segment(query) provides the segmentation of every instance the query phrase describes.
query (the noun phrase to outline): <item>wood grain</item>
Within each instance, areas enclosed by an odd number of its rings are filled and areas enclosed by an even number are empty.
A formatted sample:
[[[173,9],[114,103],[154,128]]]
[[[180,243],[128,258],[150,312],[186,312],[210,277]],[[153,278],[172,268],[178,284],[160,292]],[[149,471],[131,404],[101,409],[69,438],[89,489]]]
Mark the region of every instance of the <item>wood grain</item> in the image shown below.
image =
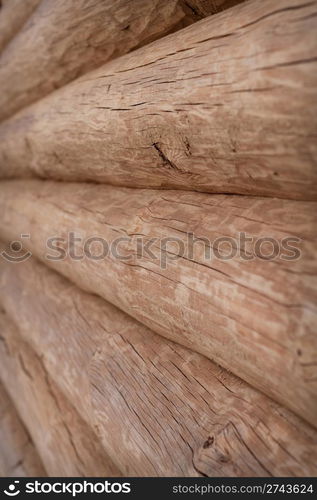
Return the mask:
[[[94,429],[108,454],[115,458],[124,475],[133,476],[298,476],[315,475],[317,459],[317,433],[310,426],[266,397],[204,357],[161,337],[97,296],[83,292],[64,278],[32,258],[21,264],[7,263],[1,266],[1,301],[9,314],[19,322],[21,335],[29,342],[56,383],[84,418]]]
[[[188,1],[176,0],[42,0],[41,4],[27,24],[3,53],[0,59],[0,79],[1,83],[0,104],[0,119],[2,120],[79,76],[111,59],[128,52],[135,48],[190,24],[223,8],[240,2],[243,0],[194,0]]]
[[[0,176],[5,177],[21,177],[30,176],[79,181],[87,180],[125,186],[186,189],[210,192],[247,194],[299,199],[317,199],[317,111],[317,79],[316,0],[280,0],[277,6],[276,0],[252,0],[217,14],[113,61],[71,83],[3,123],[0,129]]]
[[[46,473],[32,441],[18,414],[12,401],[0,383],[0,441],[1,445],[0,450],[0,477],[45,477]]]
[[[0,54],[6,46],[19,31],[36,8],[41,0],[1,0],[0,9]]]
[[[136,190],[89,184],[78,184],[35,181],[9,181],[0,184],[0,208],[3,216],[0,222],[0,233],[7,241],[19,239],[21,234],[29,234],[31,238],[22,238],[22,243],[44,262],[69,278],[79,286],[108,300],[158,333],[207,356],[305,418],[312,424],[316,425],[316,306],[317,302],[316,265],[316,203],[223,195],[213,195],[175,191]],[[254,242],[243,243],[238,237],[242,233],[256,241],[260,238],[273,238],[280,250],[275,259],[266,261],[265,254],[259,255]],[[292,245],[299,253],[295,260],[288,260],[292,253],[281,250],[283,242],[289,237],[298,239]],[[227,259],[228,249],[217,237],[232,238],[238,254]],[[97,243],[86,246],[90,237],[103,238],[111,251]],[[63,238],[50,247],[45,246],[50,237]],[[69,245],[69,236],[72,231],[78,240]],[[198,242],[190,244],[190,233]],[[269,244],[268,253],[273,251]]]
[[[15,402],[21,416],[38,450],[49,476],[62,477],[94,477],[117,476],[121,473],[105,453],[94,433],[83,421],[58,389],[47,373],[40,357],[35,354],[25,341],[20,339],[17,330],[6,314],[1,311],[0,376],[3,383]]]

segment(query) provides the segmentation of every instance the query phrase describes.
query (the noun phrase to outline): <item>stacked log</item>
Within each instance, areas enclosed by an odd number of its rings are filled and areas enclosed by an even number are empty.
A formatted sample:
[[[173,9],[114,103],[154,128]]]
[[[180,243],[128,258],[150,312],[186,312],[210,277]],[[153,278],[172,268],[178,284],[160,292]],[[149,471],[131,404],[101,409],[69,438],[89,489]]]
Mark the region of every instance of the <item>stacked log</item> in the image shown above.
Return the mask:
[[[6,46],[15,36],[20,30],[37,7],[41,0],[1,0],[0,9],[0,54]]]
[[[317,352],[315,331],[316,323],[316,221],[315,217],[316,203],[229,196],[168,191],[132,190],[87,184],[78,184],[35,181],[11,181],[0,184],[0,208],[4,215],[0,223],[0,234],[9,241],[18,239],[23,232],[32,236],[23,240],[26,247],[44,262],[72,280],[79,286],[108,300],[158,333],[209,357],[314,424],[317,406],[314,370]],[[277,257],[270,261],[256,254],[254,242],[257,237],[272,238],[280,248],[287,238],[296,239],[300,259],[280,249]],[[217,246],[217,238],[225,236],[232,240],[238,251],[236,257],[227,259],[227,250]],[[141,255],[137,241],[141,238],[142,247],[154,240],[150,248],[151,254]],[[104,240],[106,247],[85,244],[95,236]],[[191,256],[188,236],[191,230],[197,242]],[[253,243],[239,244],[240,233],[253,237]],[[72,232],[76,236],[71,254],[68,243]],[[215,246],[215,256],[209,259],[206,251]],[[165,239],[170,239],[165,246],[160,243]],[[181,253],[180,242],[187,250]]]
[[[46,473],[37,452],[33,442],[26,429],[21,421],[19,416],[13,403],[9,397],[2,384],[0,384],[0,440],[1,444],[0,453],[0,477],[27,477],[32,476],[41,477],[45,477]]]
[[[243,0],[192,0],[188,1],[178,0],[71,0],[42,0],[40,5],[25,27],[3,53],[0,59],[0,78],[1,82],[0,105],[0,119],[4,119],[20,109],[112,58],[116,57],[190,24],[213,13],[238,3]],[[26,4],[39,1],[29,0]]]
[[[6,314],[2,311],[0,316],[2,340],[0,347],[1,351],[1,357],[0,376],[24,419],[50,476],[61,477],[88,476],[92,477],[115,476],[121,475],[119,470],[104,452],[93,431],[83,422],[74,409],[57,389],[46,372],[40,357],[35,354],[24,341],[19,339],[17,330]]]
[[[185,189],[221,193],[233,193],[313,200],[317,200],[317,154],[316,137],[317,121],[314,104],[317,97],[317,52],[315,31],[316,3],[303,0],[281,0],[277,8],[275,0],[254,0],[205,19],[185,29],[111,62],[77,80],[23,111],[0,127],[0,176],[5,177],[36,176],[61,180],[104,182],[124,186]]]
[[[97,434],[109,456],[115,458],[124,475],[214,476],[302,476],[316,474],[316,431],[266,397],[204,357],[159,336],[100,298],[82,291],[71,283],[32,258],[20,265],[2,264],[1,303],[20,326],[21,337],[29,343],[48,373]],[[19,351],[24,356],[25,347]],[[5,337],[6,342],[10,342],[10,337]],[[26,361],[28,367],[33,365]]]

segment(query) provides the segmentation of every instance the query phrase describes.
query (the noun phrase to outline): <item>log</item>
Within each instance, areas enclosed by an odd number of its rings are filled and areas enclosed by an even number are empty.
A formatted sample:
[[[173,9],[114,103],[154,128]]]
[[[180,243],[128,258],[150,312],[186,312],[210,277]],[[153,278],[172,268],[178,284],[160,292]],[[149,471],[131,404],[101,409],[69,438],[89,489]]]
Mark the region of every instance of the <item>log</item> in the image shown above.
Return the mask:
[[[55,385],[48,375],[42,362],[26,342],[20,339],[17,330],[4,311],[1,311],[0,376],[4,385],[15,402],[21,416],[35,443],[49,476],[62,477],[92,477],[117,476],[121,473],[106,454],[98,441],[94,432],[83,421]]]
[[[55,183],[51,181],[7,181],[0,184],[0,210],[3,214],[0,224],[0,235],[8,241],[17,239],[44,262],[70,279],[79,286],[108,300],[158,333],[207,356],[309,421],[316,426],[316,306],[317,302],[316,269],[316,203],[273,199],[192,193],[176,191],[135,190],[90,184]],[[258,245],[264,238],[273,239],[274,248],[269,244],[259,252]],[[219,237],[229,238],[231,249]],[[273,260],[265,257],[273,251],[277,253]],[[286,250],[286,240],[294,250]],[[20,238],[21,234],[30,234],[29,238]]]
[[[204,357],[163,338],[95,295],[84,292],[56,273],[32,258],[20,264],[2,263],[1,301],[10,315],[19,323],[21,336],[28,341],[67,398],[95,431],[109,456],[115,457],[123,475],[132,476],[303,476],[316,474],[317,454],[317,433],[313,428],[257,391]]]
[[[0,54],[6,46],[19,31],[36,8],[41,0],[2,0],[0,6]]]
[[[206,19],[113,61],[67,85],[3,123],[0,129],[0,176],[9,178],[34,176],[59,180],[90,181],[124,186],[185,189],[208,192],[248,194],[310,200],[317,200],[317,144],[316,140],[317,118],[317,80],[316,1],[296,0],[266,1],[254,0],[239,5]]]
[[[13,403],[1,383],[0,386],[0,440],[1,444],[0,451],[0,477],[44,477],[47,475],[31,439],[19,416]]]
[[[192,0],[188,2],[181,0],[66,0],[42,0],[41,4],[25,27],[5,51],[0,59],[0,77],[1,83],[0,106],[0,120],[5,118],[90,70],[96,68],[110,59],[126,53],[135,48],[192,23],[223,8],[240,2],[243,0]]]

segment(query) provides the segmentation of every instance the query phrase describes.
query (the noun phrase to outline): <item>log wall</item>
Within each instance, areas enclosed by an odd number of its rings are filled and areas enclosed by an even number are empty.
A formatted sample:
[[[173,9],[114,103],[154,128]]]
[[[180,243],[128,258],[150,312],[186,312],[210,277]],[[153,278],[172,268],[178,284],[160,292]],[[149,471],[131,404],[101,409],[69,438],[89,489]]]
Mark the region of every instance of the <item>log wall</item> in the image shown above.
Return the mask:
[[[21,421],[19,416],[13,403],[1,383],[0,386],[0,441],[1,445],[0,450],[0,476],[3,477],[45,477],[46,473],[37,452],[33,442],[26,429]]]
[[[34,181],[13,181],[0,184],[0,207],[4,215],[0,223],[0,235],[8,240],[19,239],[21,234],[30,234],[21,242],[44,262],[72,280],[79,286],[108,300],[158,333],[204,354],[316,425],[316,380],[315,376],[316,350],[316,203],[225,196],[211,196],[195,193],[134,190],[105,186]],[[298,238],[293,245],[300,253],[294,260],[286,260],[292,254],[284,251],[286,259],[281,258],[283,251],[273,260],[261,259],[256,252],[254,242],[241,245],[238,237],[242,232],[256,241],[258,237],[273,238],[280,249],[285,238]],[[225,258],[227,250],[217,246],[217,237],[231,237],[239,252],[235,258]],[[100,245],[85,248],[85,242],[92,237],[103,238],[109,248],[116,248],[106,254]],[[206,239],[207,243],[196,243],[191,256],[188,252],[188,234],[192,231],[195,238]],[[136,238],[141,238],[141,248],[155,239],[148,253],[141,254]],[[74,249],[69,248],[69,236],[72,232],[80,241],[74,242]],[[47,240],[54,237],[62,238],[48,249]],[[204,254],[213,246],[220,254]],[[179,242],[184,243],[185,251],[180,252]],[[162,246],[165,237],[171,242]]]
[[[99,66],[108,60],[119,56],[162,36],[177,30],[213,13],[238,3],[243,0],[194,0],[188,1],[176,0],[42,0],[39,7],[27,24],[3,53],[0,59],[0,79],[1,83],[0,104],[0,119],[6,118],[23,107],[41,98],[49,93],[90,70]],[[19,10],[25,0],[19,0]]]
[[[54,382],[47,373],[40,357],[35,354],[25,341],[21,340],[15,326],[2,310],[0,319],[2,340],[0,344],[1,359],[0,370],[0,378],[14,401],[35,443],[49,475],[54,477],[105,477],[109,477],[121,475],[118,469],[105,453],[92,430],[83,422],[74,409],[56,387]]]
[[[247,194],[311,200],[317,200],[317,149],[316,144],[317,116],[315,109],[317,82],[317,48],[315,32],[316,1],[294,0],[267,1],[255,0],[234,7],[113,61],[56,92],[17,115],[0,127],[0,176],[9,178],[31,176],[63,180],[103,182],[123,186],[187,189],[209,192]]]
[[[2,0],[0,8],[0,54],[6,46],[15,36],[23,26],[39,4],[41,0]]]
[[[301,476],[316,473],[316,431],[289,412],[204,357],[159,336],[100,298],[82,291],[68,281],[32,258],[23,264],[2,266],[1,301],[7,311],[21,326],[21,336],[29,342],[49,374],[87,422],[96,432],[107,453],[116,460],[124,475],[161,476]]]
[[[0,476],[114,477],[313,477],[317,475],[317,97],[317,0],[86,0],[0,0]]]

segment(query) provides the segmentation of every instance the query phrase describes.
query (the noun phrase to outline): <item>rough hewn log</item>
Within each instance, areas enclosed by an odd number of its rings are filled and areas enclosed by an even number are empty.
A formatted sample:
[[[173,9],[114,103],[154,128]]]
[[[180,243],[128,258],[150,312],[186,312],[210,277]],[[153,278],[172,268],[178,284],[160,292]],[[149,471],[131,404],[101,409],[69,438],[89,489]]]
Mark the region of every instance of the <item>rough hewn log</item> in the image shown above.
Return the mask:
[[[40,357],[36,356],[28,344],[19,338],[17,330],[6,314],[1,310],[0,325],[1,323],[1,331],[0,354],[1,358],[0,369],[0,376],[6,388],[15,402],[21,416],[35,444],[47,471],[50,476],[66,477],[71,476],[116,476],[121,474],[117,468],[105,453],[94,433],[84,422],[51,380],[45,369]]]
[[[18,32],[38,5],[41,0],[1,0],[0,7],[0,53],[8,43]]]
[[[0,119],[4,119],[25,106],[44,96],[53,90],[60,87],[89,70],[96,68],[110,59],[126,53],[134,48],[147,43],[166,34],[188,25],[222,8],[241,2],[243,0],[207,0],[203,2],[196,0],[188,2],[180,0],[55,0],[42,0],[41,4],[23,30],[3,54],[0,60],[0,79],[1,83],[0,106]]]
[[[46,477],[46,473],[32,441],[19,416],[14,405],[2,385],[0,384],[0,477]]]
[[[205,358],[157,335],[116,308],[98,297],[84,292],[56,273],[36,261],[34,257],[19,265],[5,264],[1,266],[2,275],[1,298],[9,314],[14,316],[21,326],[21,333],[37,352],[46,368],[68,398],[95,430],[110,455],[114,455],[124,475],[262,476],[316,475],[317,439],[316,431],[294,415],[278,406],[265,396]]]
[[[0,208],[3,215],[0,225],[0,233],[8,240],[19,238],[21,234],[29,233],[32,237],[21,240],[35,255],[83,288],[108,300],[160,334],[206,355],[316,425],[316,310],[317,297],[316,274],[316,203],[223,195],[213,195],[175,191],[135,190],[88,184],[75,184],[34,181],[9,181],[0,184]],[[273,238],[276,256],[273,260],[266,260],[265,255],[272,252],[271,244],[264,245],[259,254],[259,238]],[[227,259],[229,247],[217,238],[226,236],[236,256]],[[90,237],[102,237],[109,247],[100,243],[89,244]],[[50,237],[63,238],[49,248],[45,245]],[[292,238],[293,253],[285,248],[285,238]],[[71,231],[79,240],[71,243]],[[243,234],[254,241],[242,242]]]
[[[317,118],[317,82],[316,1],[294,0],[267,1],[255,0],[234,7],[113,61],[75,81],[3,123],[0,129],[0,173],[1,177],[36,176],[78,181],[89,180],[127,186],[192,189],[200,191],[274,196],[284,198],[317,199],[317,144],[316,140]]]

